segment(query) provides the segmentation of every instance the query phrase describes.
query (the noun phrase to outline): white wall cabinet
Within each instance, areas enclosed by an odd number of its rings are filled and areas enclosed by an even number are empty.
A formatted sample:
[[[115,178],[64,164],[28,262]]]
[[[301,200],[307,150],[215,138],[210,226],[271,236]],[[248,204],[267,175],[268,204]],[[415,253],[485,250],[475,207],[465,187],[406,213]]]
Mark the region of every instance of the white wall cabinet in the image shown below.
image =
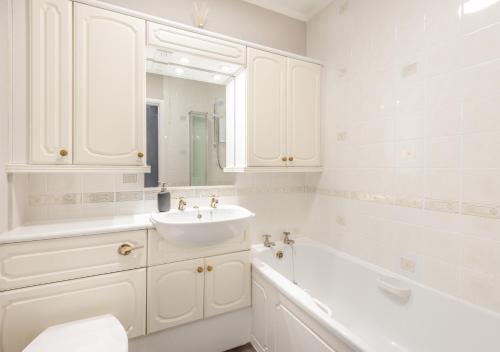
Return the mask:
[[[250,255],[248,251],[230,254],[167,264],[148,268],[148,333],[150,333],[232,311],[249,306],[251,302],[250,275]]]
[[[204,272],[204,259],[196,259],[148,268],[148,333],[154,332],[175,326],[198,320],[203,318]]]
[[[30,117],[30,159],[33,164],[72,164],[72,124],[73,120],[72,101],[72,2],[67,0],[31,0],[30,5]]]
[[[321,142],[320,121],[320,76],[321,70],[319,65],[314,64],[290,58],[287,59],[287,146],[288,166],[321,166],[320,144]]]
[[[234,114],[227,119],[227,172],[302,172],[307,171],[314,172],[321,171],[320,97],[320,82],[321,66],[316,64],[252,48],[247,48],[247,68],[229,87],[232,95],[234,91],[236,109]],[[246,107],[242,113],[241,106]]]
[[[280,55],[254,49],[248,47],[247,86],[247,134],[248,138],[247,165],[251,167],[269,166],[278,167],[286,165],[286,125],[286,78],[286,58]]]
[[[0,352],[9,352],[20,351],[25,347],[40,333],[47,327],[54,325],[104,314],[112,314],[122,323],[130,338],[145,334],[146,308],[146,269],[138,269],[129,271],[55,283],[2,292],[0,296]]]
[[[147,27],[147,36],[148,44],[169,50],[179,51],[210,58],[227,62],[231,62],[244,65],[246,61],[246,47],[243,45],[200,34],[179,29],[152,22],[148,22]]]
[[[145,34],[145,21],[132,17],[78,3],[75,3],[74,24],[75,31],[74,66],[75,87],[74,146],[74,164],[111,165],[141,165],[145,163]]]

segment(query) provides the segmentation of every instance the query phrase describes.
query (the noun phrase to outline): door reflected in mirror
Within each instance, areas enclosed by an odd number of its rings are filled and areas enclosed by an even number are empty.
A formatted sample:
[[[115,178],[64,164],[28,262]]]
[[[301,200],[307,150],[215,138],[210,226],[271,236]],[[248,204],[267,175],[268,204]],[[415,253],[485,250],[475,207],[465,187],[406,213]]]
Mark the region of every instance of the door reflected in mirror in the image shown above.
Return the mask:
[[[234,184],[234,174],[224,173],[226,150],[225,130],[226,122],[226,87],[224,83],[229,78],[214,74],[210,76],[214,83],[192,79],[185,79],[181,77],[185,71],[178,70],[177,77],[152,73],[147,74],[147,152],[147,161],[151,168],[151,173],[145,175],[145,187],[157,187],[159,182],[164,182],[171,186],[193,186],[226,185]]]

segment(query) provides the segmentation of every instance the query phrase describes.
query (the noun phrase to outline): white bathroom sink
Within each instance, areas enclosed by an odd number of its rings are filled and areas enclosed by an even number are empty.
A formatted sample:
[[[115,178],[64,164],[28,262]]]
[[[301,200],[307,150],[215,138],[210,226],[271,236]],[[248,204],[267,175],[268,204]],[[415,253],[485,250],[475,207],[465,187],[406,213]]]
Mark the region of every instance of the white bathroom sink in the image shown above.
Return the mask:
[[[183,211],[173,210],[163,213],[155,213],[151,215],[151,222],[162,237],[169,241],[179,245],[194,247],[201,247],[215,245],[224,242],[242,234],[248,227],[251,220],[255,214],[244,208],[239,206],[229,205],[226,205],[215,208],[208,207],[192,208],[188,208]]]

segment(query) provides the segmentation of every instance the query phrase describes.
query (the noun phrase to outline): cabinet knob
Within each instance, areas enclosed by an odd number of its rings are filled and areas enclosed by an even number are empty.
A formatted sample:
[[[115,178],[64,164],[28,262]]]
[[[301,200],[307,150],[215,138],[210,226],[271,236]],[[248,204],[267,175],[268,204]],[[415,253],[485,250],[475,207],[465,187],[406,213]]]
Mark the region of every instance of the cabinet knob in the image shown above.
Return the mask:
[[[128,243],[126,243],[119,246],[118,251],[119,254],[125,256],[129,255],[133,251],[140,248],[143,248],[144,246],[134,246]]]
[[[284,156],[280,159],[285,162],[287,161],[287,157],[285,156]]]
[[[143,158],[144,157],[144,153],[142,152],[138,152],[137,156],[140,158]]]
[[[204,271],[203,267],[199,266],[197,268],[197,272],[200,273],[202,273]]]
[[[68,151],[65,149],[61,149],[59,152],[60,156],[64,157],[68,155]]]
[[[209,272],[213,271],[213,266],[209,265],[207,267],[207,271]]]
[[[293,156],[289,156],[288,159],[289,161],[293,161],[294,159],[294,157]]]

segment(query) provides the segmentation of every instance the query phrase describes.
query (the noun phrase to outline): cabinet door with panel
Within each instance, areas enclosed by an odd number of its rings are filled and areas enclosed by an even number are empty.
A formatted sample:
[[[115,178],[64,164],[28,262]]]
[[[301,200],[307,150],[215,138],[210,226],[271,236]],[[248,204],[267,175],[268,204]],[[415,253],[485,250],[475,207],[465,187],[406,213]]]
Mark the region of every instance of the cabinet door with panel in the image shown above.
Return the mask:
[[[148,268],[148,333],[150,333],[175,326],[198,320],[203,318],[204,267],[203,259],[191,260],[157,266]]]
[[[286,57],[248,47],[247,56],[247,137],[247,166],[286,166],[286,147]]]
[[[205,295],[204,316],[206,318],[238,309],[251,305],[251,284],[250,279],[251,275],[250,262],[250,253],[247,251],[211,257],[205,259],[206,270],[205,279]]]
[[[74,164],[111,165],[143,165],[145,161],[145,21],[140,19],[78,3],[74,3],[74,27],[75,33],[74,56],[75,126],[74,141]]]
[[[68,0],[31,0],[30,5],[30,145],[30,159],[33,164],[72,164],[72,125],[73,121],[72,98],[72,2]]]
[[[287,152],[288,166],[321,166],[320,145],[320,79],[321,67],[318,65],[294,59],[287,58],[287,74],[288,78],[287,103]]]
[[[138,269],[117,273],[97,276],[45,285],[36,286],[15,290],[7,291],[0,293],[0,352],[22,351],[37,335],[50,326],[104,314],[112,314],[122,323],[130,338],[145,334],[146,308],[146,269]]]

